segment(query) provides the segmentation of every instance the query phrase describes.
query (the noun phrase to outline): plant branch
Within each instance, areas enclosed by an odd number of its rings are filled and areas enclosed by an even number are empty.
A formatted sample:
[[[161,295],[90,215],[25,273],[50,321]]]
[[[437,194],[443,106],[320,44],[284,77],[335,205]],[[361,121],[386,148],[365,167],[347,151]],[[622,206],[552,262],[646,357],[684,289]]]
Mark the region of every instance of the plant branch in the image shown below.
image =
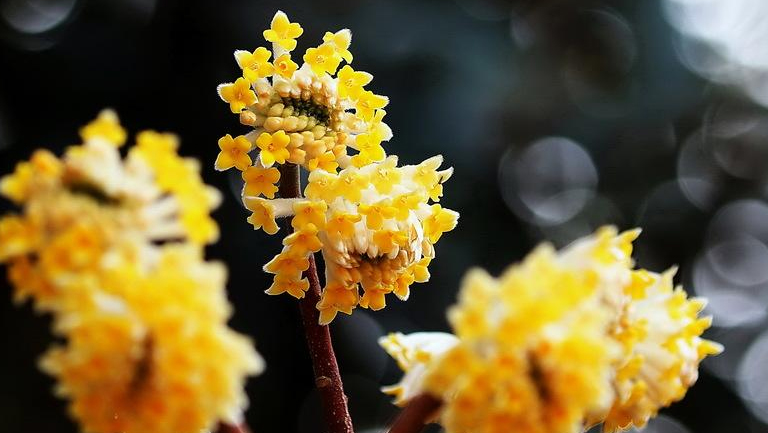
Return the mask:
[[[406,407],[402,410],[387,433],[417,433],[421,432],[434,414],[442,405],[442,401],[431,395],[427,394],[422,394],[412,399]]]
[[[216,430],[217,433],[251,433],[251,431],[245,423],[244,421],[242,424],[236,425],[224,423],[220,423]]]
[[[321,289],[314,254],[309,256],[309,268],[302,274],[309,280],[309,288],[304,298],[298,300],[304,329],[314,370],[315,380],[320,396],[327,427],[329,433],[353,433],[353,427],[347,404],[347,398],[345,394],[334,351],[328,326],[319,326],[319,312],[315,306],[320,301]],[[280,178],[279,193],[282,198],[294,198],[301,197],[299,167],[294,164],[285,164],[280,167]],[[289,234],[292,230],[291,224],[287,221],[282,225]]]

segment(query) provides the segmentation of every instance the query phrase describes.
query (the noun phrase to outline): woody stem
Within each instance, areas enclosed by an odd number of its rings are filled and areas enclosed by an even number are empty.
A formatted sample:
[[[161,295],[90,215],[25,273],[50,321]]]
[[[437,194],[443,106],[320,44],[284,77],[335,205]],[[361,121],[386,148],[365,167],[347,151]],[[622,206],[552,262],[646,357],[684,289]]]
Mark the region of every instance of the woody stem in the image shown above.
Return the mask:
[[[405,408],[400,413],[387,433],[418,433],[423,430],[429,419],[442,405],[442,401],[428,394],[423,394],[413,398]]]
[[[328,326],[320,326],[319,321],[319,312],[315,306],[320,301],[321,289],[314,254],[309,256],[309,268],[302,274],[309,282],[309,287],[304,298],[298,300],[304,329],[314,370],[315,380],[320,396],[328,433],[353,433],[353,427],[347,404],[347,398],[345,394],[334,351]],[[299,167],[294,164],[285,164],[280,167],[280,178],[279,193],[282,198],[296,198],[301,197]],[[292,230],[291,225],[286,221],[283,226],[289,234]]]

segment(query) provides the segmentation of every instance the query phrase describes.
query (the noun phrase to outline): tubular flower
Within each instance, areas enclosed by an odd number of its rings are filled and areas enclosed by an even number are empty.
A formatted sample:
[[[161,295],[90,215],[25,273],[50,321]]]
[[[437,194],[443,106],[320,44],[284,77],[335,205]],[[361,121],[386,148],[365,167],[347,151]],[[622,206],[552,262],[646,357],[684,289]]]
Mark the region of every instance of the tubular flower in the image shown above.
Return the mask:
[[[288,136],[290,142],[285,160],[276,159],[278,164],[289,163],[301,165],[311,171],[317,169],[335,171],[337,167],[346,167],[354,163],[360,167],[362,161],[379,162],[386,156],[380,143],[391,139],[392,132],[383,121],[388,98],[364,89],[372,80],[372,75],[362,71],[355,71],[348,63],[340,68],[341,62],[351,63],[352,55],[350,51],[351,33],[347,28],[336,32],[326,32],[320,45],[308,48],[302,57],[304,63],[299,67],[289,53],[296,47],[296,38],[304,32],[299,24],[291,22],[283,12],[278,11],[272,21],[271,28],[264,32],[265,39],[272,43],[272,53],[262,46],[252,51],[237,50],[234,57],[244,74],[233,83],[224,83],[218,87],[219,96],[229,104],[232,112],[238,114],[241,123],[254,129],[249,135],[260,136],[279,132]],[[350,148],[362,155],[354,159],[347,153]],[[260,163],[270,167],[262,156]],[[364,139],[356,138],[367,133]]]
[[[520,264],[510,267],[499,279],[478,270],[470,271],[461,286],[458,304],[448,311],[455,338],[439,333],[423,333],[405,336],[396,333],[379,341],[406,373],[401,383],[384,390],[396,396],[396,403],[403,404],[420,393],[430,393],[444,402],[438,418],[448,433],[472,431],[477,433],[515,431],[564,433],[581,431],[593,423],[605,422],[604,430],[611,432],[644,423],[661,408],[681,398],[696,379],[698,364],[706,355],[718,353],[722,347],[699,337],[709,325],[709,319],[696,317],[704,304],[702,300],[688,300],[681,289],[671,289],[672,271],[662,275],[632,268],[632,242],[640,231],[631,231],[619,234],[609,226],[557,253],[549,245],[540,246]]]
[[[266,271],[275,274],[275,284],[266,292],[270,294],[287,293],[302,298],[303,292],[290,289],[299,284],[302,272],[309,268],[308,256],[318,250],[322,252],[326,271],[326,284],[318,305],[321,325],[329,323],[339,311],[350,314],[357,305],[376,310],[384,308],[386,294],[393,293],[403,301],[409,297],[411,283],[428,281],[429,274],[426,268],[434,255],[433,239],[455,227],[458,217],[456,212],[439,207],[440,224],[428,222],[436,216],[435,207],[429,205],[429,192],[450,177],[452,169],[438,170],[443,157],[433,157],[418,165],[398,167],[396,156],[389,156],[385,161],[358,168],[351,166],[341,170],[338,174],[321,170],[311,172],[304,192],[306,199],[268,199],[244,195],[244,204],[254,213],[248,220],[257,228],[263,227],[270,234],[277,232],[276,218],[292,216],[291,223],[296,232],[283,240],[283,251],[264,267]],[[420,174],[425,170],[434,172],[430,178],[435,184],[425,182]],[[358,291],[360,286],[364,291],[361,297]]]
[[[3,194],[17,202],[24,213],[0,218],[0,261],[8,264],[8,276],[15,289],[14,297],[18,302],[31,297],[37,309],[54,314],[54,331],[65,343],[47,352],[40,366],[57,379],[56,393],[70,400],[70,411],[86,431],[102,433],[128,432],[195,433],[212,428],[219,420],[236,422],[247,402],[242,388],[245,376],[260,371],[263,363],[247,339],[226,327],[230,309],[224,291],[225,269],[221,264],[204,262],[202,255],[203,245],[215,239],[218,227],[208,214],[218,203],[218,194],[202,182],[196,161],[177,155],[178,140],[173,135],[147,131],[141,132],[123,160],[117,148],[119,123],[115,114],[107,111],[81,131],[86,143],[68,148],[61,159],[44,150],[36,151],[28,162],[21,162],[14,173],[2,179]]]

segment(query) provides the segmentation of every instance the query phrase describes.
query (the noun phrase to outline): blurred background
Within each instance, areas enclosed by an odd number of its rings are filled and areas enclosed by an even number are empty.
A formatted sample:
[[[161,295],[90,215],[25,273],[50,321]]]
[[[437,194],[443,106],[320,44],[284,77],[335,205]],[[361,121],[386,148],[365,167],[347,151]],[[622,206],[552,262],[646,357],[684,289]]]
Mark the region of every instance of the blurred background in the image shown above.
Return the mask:
[[[768,146],[768,3],[764,0],[466,0],[292,1],[110,0],[0,0],[0,173],[8,173],[37,146],[59,151],[78,140],[77,129],[104,107],[115,107],[129,131],[150,128],[176,132],[182,137],[182,153],[202,159],[206,181],[226,192],[224,203],[215,215],[222,227],[222,239],[209,249],[209,256],[230,264],[229,296],[236,308],[231,326],[253,336],[268,365],[266,373],[248,382],[251,405],[246,417],[255,432],[318,433],[320,415],[295,300],[262,294],[269,281],[258,269],[279,250],[279,239],[252,230],[236,197],[237,179],[212,170],[220,135],[246,131],[214,92],[218,83],[233,80],[239,73],[231,52],[264,45],[261,34],[278,8],[305,27],[297,52],[318,44],[325,30],[353,29],[354,67],[376,75],[370,89],[390,97],[387,120],[396,135],[385,149],[411,164],[440,152],[457,173],[446,185],[443,205],[461,212],[459,227],[439,241],[430,283],[415,286],[407,304],[392,298],[386,310],[373,313],[362,309],[334,320],[332,331],[357,432],[375,433],[397,413],[378,387],[397,381],[401,374],[376,343],[376,338],[390,331],[448,330],[444,310],[453,303],[461,275],[474,264],[498,273],[544,239],[561,246],[603,224],[644,228],[636,253],[639,265],[658,271],[679,263],[679,279],[690,292],[709,298],[715,325],[707,336],[726,345],[726,353],[704,362],[700,379],[686,399],[664,412],[647,430],[656,433],[715,432],[768,432]],[[35,315],[29,305],[14,307],[4,278],[0,292],[0,432],[76,432],[63,403],[51,395],[52,381],[37,370],[35,361],[50,343],[47,318]],[[10,203],[0,200],[0,211],[10,210]]]

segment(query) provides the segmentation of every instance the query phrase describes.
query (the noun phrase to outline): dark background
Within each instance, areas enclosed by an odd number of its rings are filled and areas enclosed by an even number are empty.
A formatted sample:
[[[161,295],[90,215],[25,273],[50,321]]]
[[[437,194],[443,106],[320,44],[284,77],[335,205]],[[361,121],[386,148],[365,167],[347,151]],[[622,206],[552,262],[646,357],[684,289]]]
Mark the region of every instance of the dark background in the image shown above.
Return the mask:
[[[446,185],[443,205],[461,212],[459,228],[440,239],[429,284],[416,285],[406,304],[391,297],[389,307],[377,313],[359,309],[350,317],[339,315],[332,330],[357,432],[375,432],[397,413],[378,387],[399,380],[399,371],[377,346],[375,338],[389,331],[448,330],[444,310],[453,302],[462,274],[476,264],[497,273],[544,239],[561,246],[603,224],[645,228],[637,246],[638,265],[658,271],[679,263],[681,281],[690,291],[710,298],[716,326],[708,335],[726,344],[726,354],[705,362],[697,385],[648,429],[657,433],[700,432],[768,432],[768,334],[764,334],[768,301],[768,127],[765,67],[768,8],[763,0],[490,1],[316,1],[0,0],[0,173],[8,173],[37,146],[59,151],[78,140],[77,129],[104,107],[114,107],[131,133],[147,128],[177,132],[182,139],[182,153],[202,159],[205,180],[225,192],[225,202],[214,214],[221,226],[221,240],[209,249],[209,256],[230,265],[229,295],[236,309],[231,326],[253,336],[269,368],[247,384],[251,402],[247,417],[255,432],[319,432],[319,410],[294,298],[263,295],[269,281],[259,268],[279,250],[279,238],[252,231],[234,193],[234,178],[212,170],[220,135],[246,131],[215,94],[216,84],[235,79],[239,72],[231,52],[265,45],[260,34],[278,8],[305,27],[297,53],[320,42],[324,30],[352,29],[354,67],[374,73],[371,90],[390,97],[387,120],[396,135],[385,149],[411,164],[441,152],[457,172]],[[35,315],[29,305],[15,306],[3,281],[0,312],[0,432],[75,432],[62,403],[51,395],[52,381],[37,370],[35,361],[50,343],[47,318]],[[0,200],[0,211],[12,208]]]

